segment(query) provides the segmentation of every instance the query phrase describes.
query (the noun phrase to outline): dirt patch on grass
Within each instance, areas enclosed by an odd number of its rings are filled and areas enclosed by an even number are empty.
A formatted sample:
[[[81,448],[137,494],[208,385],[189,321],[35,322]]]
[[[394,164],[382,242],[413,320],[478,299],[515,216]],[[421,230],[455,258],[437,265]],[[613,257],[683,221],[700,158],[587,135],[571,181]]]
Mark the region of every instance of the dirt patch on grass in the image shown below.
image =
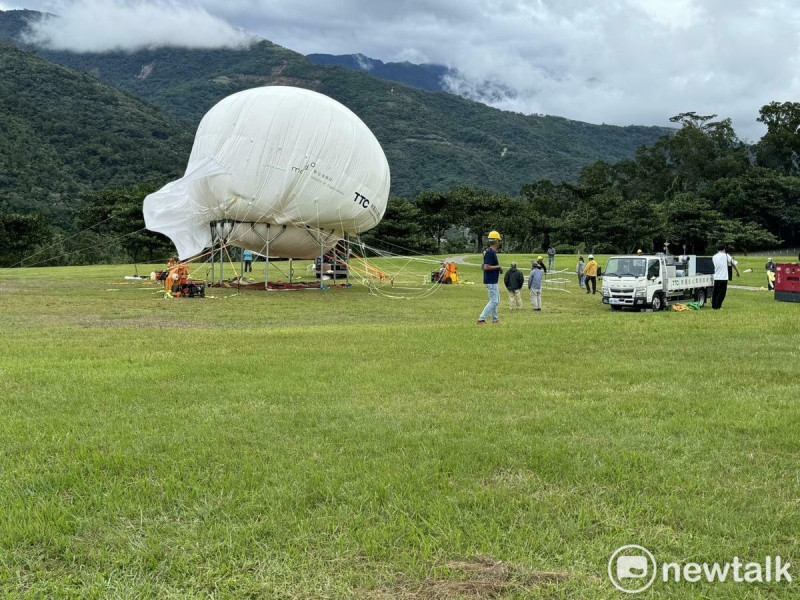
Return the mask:
[[[430,578],[421,583],[400,586],[394,589],[381,591],[371,596],[376,600],[454,600],[461,599],[488,600],[514,594],[523,594],[535,587],[563,582],[571,578],[571,573],[560,571],[540,571],[530,570],[514,564],[498,561],[489,557],[478,556],[467,559],[451,561],[445,564],[440,576]]]
[[[536,473],[530,470],[524,469],[499,469],[484,480],[483,485],[487,487],[513,487],[511,488],[525,487],[533,485],[543,485],[542,481]]]

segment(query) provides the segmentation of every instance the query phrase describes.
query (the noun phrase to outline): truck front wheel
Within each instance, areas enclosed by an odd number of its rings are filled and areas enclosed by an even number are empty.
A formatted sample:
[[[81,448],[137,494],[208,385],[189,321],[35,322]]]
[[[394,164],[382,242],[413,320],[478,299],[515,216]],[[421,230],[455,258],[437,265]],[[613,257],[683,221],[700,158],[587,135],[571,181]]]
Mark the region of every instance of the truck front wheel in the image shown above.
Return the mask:
[[[651,305],[653,312],[657,312],[662,310],[664,305],[663,298],[662,294],[657,292],[653,296]]]

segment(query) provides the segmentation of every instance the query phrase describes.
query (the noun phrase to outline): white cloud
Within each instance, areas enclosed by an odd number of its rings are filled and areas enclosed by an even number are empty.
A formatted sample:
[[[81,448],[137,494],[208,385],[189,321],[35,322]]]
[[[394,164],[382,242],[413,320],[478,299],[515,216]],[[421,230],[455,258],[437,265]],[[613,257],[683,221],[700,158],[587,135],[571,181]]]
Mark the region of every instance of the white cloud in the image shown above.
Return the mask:
[[[667,125],[669,116],[690,110],[732,118],[740,137],[758,139],[764,130],[755,120],[760,107],[771,100],[800,100],[800,5],[794,0],[582,0],[407,0],[403,2],[377,2],[373,0],[176,0],[177,4],[127,4],[129,10],[105,9],[107,2],[94,2],[92,11],[75,9],[89,24],[70,26],[72,47],[149,45],[167,42],[197,45],[237,43],[239,32],[209,18],[208,13],[301,53],[362,54],[386,61],[437,62],[456,68],[462,76],[453,84],[476,95],[485,89],[514,91],[513,95],[493,92],[493,105],[525,113],[545,113],[597,123]],[[29,0],[52,13],[71,14],[40,0]],[[183,10],[209,26],[188,25]],[[497,88],[485,88],[485,81],[496,82]],[[111,7],[120,7],[120,0],[111,0]]]
[[[377,59],[438,62],[458,69],[461,77],[453,82],[455,91],[479,92],[486,80],[517,92],[512,96],[493,93],[492,105],[521,112],[553,114],[596,123],[669,125],[668,117],[689,110],[732,118],[741,138],[757,139],[764,131],[756,121],[759,107],[772,100],[791,100],[800,96],[799,66],[800,58],[800,5],[789,0],[758,2],[739,0],[555,0],[415,0],[404,2],[297,0],[290,4],[280,0],[202,0],[208,9],[242,24],[246,12],[248,25],[264,37],[301,52],[362,53]]]
[[[75,2],[64,2],[48,8],[59,16],[46,18],[33,24],[26,41],[55,50],[68,50],[78,52],[101,52],[115,50],[132,50],[164,46],[198,48],[243,47],[252,42],[252,37],[202,8],[168,1],[82,0]]]

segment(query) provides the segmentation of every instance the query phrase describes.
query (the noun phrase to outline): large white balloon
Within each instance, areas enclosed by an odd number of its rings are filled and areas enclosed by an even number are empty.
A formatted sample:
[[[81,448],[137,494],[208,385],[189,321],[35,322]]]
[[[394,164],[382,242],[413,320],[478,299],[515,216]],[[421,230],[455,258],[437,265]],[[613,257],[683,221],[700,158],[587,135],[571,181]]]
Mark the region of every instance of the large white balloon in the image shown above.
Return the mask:
[[[272,86],[241,91],[222,100],[205,115],[199,126],[185,175],[145,198],[144,216],[147,229],[165,234],[173,241],[182,260],[195,255],[212,245],[212,228],[230,244],[264,253],[268,241],[270,257],[310,258],[319,255],[321,245],[328,249],[346,234],[356,234],[374,227],[384,215],[390,187],[390,169],[381,146],[367,126],[347,108],[327,96],[299,88]]]

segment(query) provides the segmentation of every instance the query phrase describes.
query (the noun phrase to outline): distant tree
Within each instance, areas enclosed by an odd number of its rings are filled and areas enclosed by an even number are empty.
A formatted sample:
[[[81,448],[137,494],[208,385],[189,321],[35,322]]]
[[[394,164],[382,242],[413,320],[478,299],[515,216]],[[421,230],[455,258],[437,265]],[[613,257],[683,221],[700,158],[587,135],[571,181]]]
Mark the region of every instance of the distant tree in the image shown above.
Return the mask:
[[[669,120],[682,122],[685,126],[673,136],[658,142],[666,151],[670,163],[675,167],[674,171],[675,175],[669,191],[674,193],[699,190],[706,182],[722,177],[728,177],[742,174],[751,166],[746,147],[737,137],[733,129],[730,119],[719,121],[709,121],[717,115],[698,116],[693,113],[683,113]]]
[[[441,252],[441,241],[446,231],[456,223],[460,221],[459,214],[462,210],[459,203],[459,198],[457,194],[428,191],[421,194],[416,198],[415,203],[421,214],[421,225],[424,232],[434,241],[437,254]]]
[[[378,225],[361,236],[365,243],[378,249],[398,254],[404,254],[408,252],[431,252],[435,247],[434,240],[426,236],[422,225],[423,215],[419,208],[412,202],[406,199],[391,197],[389,201],[383,218]]]
[[[554,236],[564,237],[563,224],[564,220],[577,203],[576,192],[584,192],[583,188],[566,184],[555,184],[547,180],[541,180],[532,184],[523,186],[521,192],[522,200],[528,204],[527,212],[531,226],[531,232],[539,241],[538,248],[543,249],[556,242]]]
[[[466,227],[472,235],[476,243],[476,248],[479,252],[483,249],[484,237],[492,230],[502,231],[504,225],[508,224],[511,217],[509,197],[482,189],[461,187],[451,190],[450,194],[460,208],[459,225]]]
[[[4,267],[21,266],[40,263],[47,259],[48,254],[40,253],[35,256],[31,256],[35,250],[48,242],[51,235],[51,229],[47,218],[40,214],[22,215],[0,210],[0,266]],[[30,255],[30,260],[24,260]]]
[[[711,233],[719,230],[722,217],[721,213],[713,209],[709,200],[693,192],[683,192],[675,195],[669,202],[663,203],[659,208],[661,219],[661,231],[664,238],[673,243],[686,244],[689,250],[694,253],[701,253],[705,250],[708,243],[714,243],[708,238]]]
[[[94,232],[107,235],[110,243],[117,243],[122,247],[132,261],[137,262],[165,259],[169,254],[174,252],[174,247],[168,239],[160,234],[145,230],[142,208],[144,198],[157,189],[153,186],[142,185],[131,188],[110,190],[86,195],[78,219],[81,228],[91,227]]]
[[[727,219],[723,219],[718,224],[715,230],[710,232],[707,238],[709,244],[724,243],[726,247],[734,251],[746,251],[750,250],[775,247],[779,242],[778,238],[756,223],[739,221]]]
[[[679,123],[684,127],[703,129],[709,121],[710,121],[718,116],[716,114],[708,115],[699,115],[693,111],[681,113],[670,118],[669,121],[673,123]]]
[[[784,234],[792,235],[787,229],[799,225],[797,209],[800,199],[800,178],[784,176],[779,171],[756,167],[743,176],[716,180],[708,186],[705,194],[711,201],[713,206],[727,218],[733,218],[756,223],[780,238]]]
[[[755,146],[756,161],[759,166],[780,171],[784,175],[800,175],[800,102],[771,102],[760,109],[757,121],[763,123],[767,126],[767,132]]]

